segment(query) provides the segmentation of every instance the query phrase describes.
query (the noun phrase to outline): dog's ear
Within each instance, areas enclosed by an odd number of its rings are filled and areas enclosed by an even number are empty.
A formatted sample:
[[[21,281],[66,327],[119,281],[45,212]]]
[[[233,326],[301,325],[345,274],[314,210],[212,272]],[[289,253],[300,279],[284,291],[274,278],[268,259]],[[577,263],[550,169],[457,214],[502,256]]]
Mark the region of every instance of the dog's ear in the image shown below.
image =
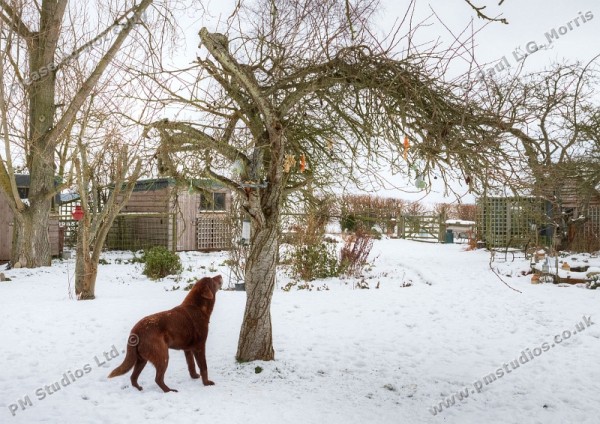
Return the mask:
[[[207,284],[204,284],[200,291],[200,296],[203,298],[210,300],[214,299],[214,295]]]

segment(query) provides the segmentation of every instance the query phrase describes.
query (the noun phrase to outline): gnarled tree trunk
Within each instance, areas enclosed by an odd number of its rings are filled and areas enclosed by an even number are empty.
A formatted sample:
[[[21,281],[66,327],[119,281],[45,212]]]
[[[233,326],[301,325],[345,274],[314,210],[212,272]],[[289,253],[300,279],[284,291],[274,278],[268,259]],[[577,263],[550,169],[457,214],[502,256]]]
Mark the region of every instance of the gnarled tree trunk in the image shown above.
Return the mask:
[[[11,259],[13,266],[33,268],[43,266],[49,266],[51,263],[51,250],[48,232],[48,226],[50,211],[50,206],[49,202],[37,201],[30,204],[14,221],[13,239]]]
[[[244,318],[241,328],[236,359],[242,362],[258,360],[274,360],[274,354],[270,308],[275,285],[279,243],[278,234],[281,203],[283,199],[285,182],[283,170],[284,144],[282,126],[279,121],[273,119],[266,135],[271,148],[270,153],[266,159],[259,154],[253,155],[250,172],[251,175],[257,175],[259,169],[266,163],[268,167],[266,188],[254,188],[248,191],[245,207],[252,220],[251,244],[245,270],[245,284],[247,297]]]
[[[275,276],[278,247],[278,226],[276,220],[269,220],[260,228],[255,228],[251,240],[252,246],[246,264],[246,271],[245,284],[247,296],[244,318],[241,329],[236,357],[238,361],[245,362],[255,360],[274,360],[270,307],[275,284]],[[256,225],[256,221],[252,223]]]

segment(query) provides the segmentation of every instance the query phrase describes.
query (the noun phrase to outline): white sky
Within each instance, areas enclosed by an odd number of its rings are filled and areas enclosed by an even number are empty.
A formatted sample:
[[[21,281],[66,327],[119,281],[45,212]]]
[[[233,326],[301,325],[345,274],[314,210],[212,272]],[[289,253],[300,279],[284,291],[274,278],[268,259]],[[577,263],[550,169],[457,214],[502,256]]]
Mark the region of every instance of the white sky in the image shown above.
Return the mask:
[[[600,37],[600,3],[596,0],[530,0],[524,1],[506,0],[502,6],[497,5],[498,1],[474,0],[477,5],[487,5],[485,12],[492,16],[502,16],[509,21],[508,26],[497,22],[490,23],[477,18],[475,12],[462,0],[440,0],[434,1],[416,0],[414,21],[418,22],[428,18],[429,25],[422,28],[418,33],[423,41],[438,40],[442,47],[451,45],[453,41],[452,33],[459,34],[472,23],[473,30],[477,32],[475,39],[475,61],[485,70],[500,62],[510,67],[505,72],[516,72],[520,64],[518,60],[527,50],[532,51],[536,46],[540,48],[525,61],[525,70],[529,71],[541,69],[553,63],[565,61],[588,61],[600,53],[600,47],[596,44]],[[186,35],[186,48],[177,55],[183,64],[194,60],[198,42],[198,31],[202,25],[216,31],[218,20],[224,21],[234,8],[235,0],[220,0],[207,3],[207,9],[212,16],[188,16],[181,20],[188,23],[182,26]],[[423,199],[425,193],[417,190],[407,175],[386,175],[392,186],[401,187],[413,193],[395,189],[379,190],[377,194],[388,197],[399,197],[409,200],[420,200],[430,203],[455,201],[455,197],[444,198],[442,185],[433,186],[430,194]],[[380,14],[382,32],[391,27],[395,19],[401,19],[410,2],[404,0],[382,0],[383,8]],[[475,199],[467,193],[465,184],[458,183],[453,186],[456,191],[467,195],[461,200],[472,203]],[[554,29],[558,35],[550,44],[546,34],[551,34]],[[465,71],[457,65],[450,71],[459,73]],[[433,15],[433,11],[443,20],[444,25]],[[586,16],[584,23],[581,15]]]

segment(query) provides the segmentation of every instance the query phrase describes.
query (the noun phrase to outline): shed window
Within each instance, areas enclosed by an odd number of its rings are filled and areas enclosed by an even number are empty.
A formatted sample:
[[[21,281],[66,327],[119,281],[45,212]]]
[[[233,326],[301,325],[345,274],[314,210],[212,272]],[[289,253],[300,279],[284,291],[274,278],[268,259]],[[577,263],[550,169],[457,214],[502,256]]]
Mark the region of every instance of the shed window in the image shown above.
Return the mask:
[[[225,193],[211,193],[209,194],[201,194],[200,209],[202,211],[226,211],[226,197]]]

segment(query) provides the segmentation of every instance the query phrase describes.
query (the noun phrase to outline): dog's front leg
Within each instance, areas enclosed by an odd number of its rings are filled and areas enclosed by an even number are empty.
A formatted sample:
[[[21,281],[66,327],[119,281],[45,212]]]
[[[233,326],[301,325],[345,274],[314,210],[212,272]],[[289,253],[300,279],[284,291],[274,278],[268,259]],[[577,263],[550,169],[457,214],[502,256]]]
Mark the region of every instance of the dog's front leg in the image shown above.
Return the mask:
[[[192,379],[197,379],[201,376],[196,372],[196,368],[193,353],[189,350],[185,350],[184,352],[186,360],[188,367],[189,373]]]
[[[205,349],[203,348],[198,351],[194,351],[194,356],[195,356],[199,366],[203,384],[206,386],[215,384],[214,382],[208,379],[207,363],[205,356]]]

